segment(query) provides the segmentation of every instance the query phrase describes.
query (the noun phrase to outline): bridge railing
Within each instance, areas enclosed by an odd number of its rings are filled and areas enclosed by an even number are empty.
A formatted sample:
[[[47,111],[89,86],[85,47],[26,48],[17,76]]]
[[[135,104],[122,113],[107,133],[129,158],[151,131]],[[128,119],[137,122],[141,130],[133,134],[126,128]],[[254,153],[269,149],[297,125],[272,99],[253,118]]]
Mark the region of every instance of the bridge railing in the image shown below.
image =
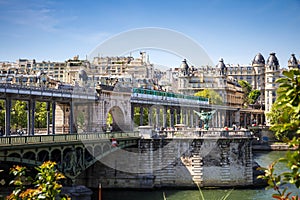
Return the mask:
[[[70,134],[66,134],[44,135],[22,136],[16,136],[0,137],[0,147],[2,146],[15,145],[32,144],[60,142],[80,141],[89,140],[101,139],[122,138],[139,137],[139,134],[136,132],[129,132],[123,133],[119,132],[121,133],[92,133]]]
[[[164,131],[157,133],[158,138],[159,137],[161,136],[169,138],[182,138],[209,137],[220,137],[224,138],[247,137],[253,137],[253,133],[250,131],[239,131],[227,130],[229,131],[223,130],[182,130],[178,131],[172,130],[166,130],[168,131]]]

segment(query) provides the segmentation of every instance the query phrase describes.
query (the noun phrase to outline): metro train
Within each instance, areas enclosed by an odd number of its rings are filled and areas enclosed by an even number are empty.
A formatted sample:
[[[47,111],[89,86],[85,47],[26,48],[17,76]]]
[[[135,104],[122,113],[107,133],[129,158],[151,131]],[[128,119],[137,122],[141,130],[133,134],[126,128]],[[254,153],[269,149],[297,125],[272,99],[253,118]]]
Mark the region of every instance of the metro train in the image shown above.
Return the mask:
[[[208,105],[209,103],[209,98],[195,96],[179,94],[168,92],[158,90],[154,90],[139,88],[133,88],[132,93],[132,97],[138,97],[146,99],[158,100],[162,100],[177,101],[180,103],[196,103],[204,105]]]

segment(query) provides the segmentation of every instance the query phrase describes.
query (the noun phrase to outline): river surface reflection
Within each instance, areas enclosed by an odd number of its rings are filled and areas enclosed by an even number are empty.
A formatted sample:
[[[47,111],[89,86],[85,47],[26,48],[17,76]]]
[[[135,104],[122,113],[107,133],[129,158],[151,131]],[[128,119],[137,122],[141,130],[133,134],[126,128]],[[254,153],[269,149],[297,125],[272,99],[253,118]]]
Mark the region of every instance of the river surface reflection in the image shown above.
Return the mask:
[[[157,190],[142,191],[124,190],[102,190],[102,200],[163,200],[163,194],[165,194],[167,200],[197,200],[201,199],[200,195],[198,190],[168,190],[161,189]],[[258,189],[234,189],[230,195],[227,199],[230,200],[241,200],[239,199],[248,200],[263,200],[272,199],[273,190],[266,190],[263,188]],[[285,152],[281,151],[261,152],[253,152],[253,157],[256,162],[262,166],[267,166],[272,163],[276,159],[285,155]],[[205,200],[218,200],[228,192],[231,190],[229,189],[204,189],[202,190]],[[284,170],[284,165],[279,165],[278,168],[280,170]],[[300,193],[299,189],[292,188],[292,191]],[[97,199],[96,197],[93,199]]]

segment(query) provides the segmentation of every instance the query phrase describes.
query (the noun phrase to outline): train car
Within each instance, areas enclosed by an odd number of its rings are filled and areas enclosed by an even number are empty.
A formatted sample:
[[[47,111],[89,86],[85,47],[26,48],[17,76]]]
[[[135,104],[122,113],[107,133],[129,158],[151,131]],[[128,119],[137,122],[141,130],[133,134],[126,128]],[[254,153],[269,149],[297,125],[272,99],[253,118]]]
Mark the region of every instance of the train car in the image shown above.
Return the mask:
[[[63,83],[59,83],[56,85],[56,89],[65,90],[67,90],[72,91],[74,88],[74,86],[70,84]]]
[[[195,96],[186,95],[173,93],[158,90],[154,90],[139,88],[133,88],[132,93],[132,97],[137,97],[146,99],[157,100],[166,100],[170,101],[177,102],[180,104],[185,104],[190,103],[194,104],[196,102],[197,104],[208,105],[209,103],[209,99],[207,98]]]

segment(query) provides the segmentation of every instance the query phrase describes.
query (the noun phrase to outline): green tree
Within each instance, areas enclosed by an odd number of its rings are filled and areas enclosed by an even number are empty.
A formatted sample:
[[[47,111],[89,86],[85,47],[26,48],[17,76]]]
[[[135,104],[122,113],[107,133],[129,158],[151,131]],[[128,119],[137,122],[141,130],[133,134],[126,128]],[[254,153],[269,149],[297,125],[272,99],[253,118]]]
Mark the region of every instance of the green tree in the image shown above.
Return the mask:
[[[211,104],[218,105],[222,105],[223,103],[222,97],[215,91],[210,89],[205,89],[203,90],[198,92],[194,94],[194,96],[198,96],[202,97],[209,98],[209,103]]]
[[[47,161],[40,166],[35,168],[38,172],[34,180],[32,177],[26,175],[27,167],[15,166],[11,169],[11,173],[16,177],[11,183],[15,187],[13,191],[7,198],[9,200],[35,200],[40,199],[55,200],[58,195],[60,194],[62,186],[59,182],[60,180],[65,178],[63,174],[59,172],[55,168],[56,164],[55,162]],[[64,196],[60,199],[71,199]]]
[[[77,114],[76,123],[77,121],[77,130],[78,128],[77,132],[80,133],[84,131],[85,123],[85,116],[83,112],[82,111],[78,111]],[[110,113],[109,114],[110,116]]]
[[[248,106],[250,101],[249,99],[249,95],[252,90],[252,86],[247,81],[243,80],[239,80],[238,83],[241,86],[244,93],[243,100],[243,104],[244,106]]]
[[[46,128],[47,126],[47,103],[45,102],[36,102],[35,109],[35,128]]]
[[[272,113],[273,114],[277,115],[273,112],[279,112],[281,115],[277,118],[272,118],[272,123],[271,130],[280,135],[285,135],[288,131],[288,133],[293,134],[300,133],[300,128],[299,130],[300,124],[300,70],[291,69],[293,70],[283,72],[284,77],[277,80],[276,82],[280,84],[277,93],[277,99],[273,105],[269,116],[272,117]]]
[[[293,138],[296,135],[294,131],[291,131],[285,128],[282,129],[283,125],[284,124],[288,124],[292,120],[296,120],[291,117],[293,114],[293,109],[289,107],[286,105],[279,106],[278,103],[278,101],[275,101],[269,113],[266,114],[266,115],[270,122],[273,126],[270,129],[274,131],[275,137],[276,139],[282,141],[286,141]]]
[[[27,111],[26,113],[27,104],[26,102],[18,100],[12,102],[11,120],[11,122],[12,128],[15,129],[23,128],[27,126]]]
[[[257,100],[261,94],[260,90],[252,90],[248,95],[248,99],[250,104],[254,104]]]
[[[287,191],[286,187],[283,191],[281,188],[282,185],[287,183],[294,184],[298,188],[300,188],[300,141],[299,137],[300,131],[300,69],[293,69],[292,70],[283,72],[284,77],[277,80],[276,82],[279,83],[279,87],[277,91],[277,97],[276,101],[273,105],[273,111],[282,109],[278,119],[277,117],[278,121],[274,121],[270,129],[279,135],[287,133],[294,133],[295,135],[292,140],[288,141],[289,146],[295,148],[295,151],[288,151],[285,157],[273,162],[269,167],[265,168],[260,168],[265,171],[265,175],[259,177],[268,180],[269,188],[273,188],[277,193],[273,195],[274,198],[279,199],[287,200],[292,199],[296,199],[298,200],[298,196],[294,196],[290,197],[291,193]],[[282,162],[286,164],[288,171],[281,173],[277,175],[275,172],[277,162]]]
[[[242,88],[244,92],[248,95],[251,91],[252,90],[252,86],[247,81],[243,80],[239,80],[238,83]]]
[[[5,126],[5,101],[4,100],[0,100],[0,127],[4,128]]]
[[[111,113],[108,113],[107,117],[107,121],[106,122],[107,126],[110,126],[113,122],[113,118]]]
[[[138,107],[135,107],[134,110],[134,123],[137,127],[138,126],[140,125],[140,109],[142,108]],[[148,112],[149,114],[148,110],[150,110],[146,107],[143,107],[143,122],[142,122],[143,124],[142,125],[147,125],[148,123]]]

